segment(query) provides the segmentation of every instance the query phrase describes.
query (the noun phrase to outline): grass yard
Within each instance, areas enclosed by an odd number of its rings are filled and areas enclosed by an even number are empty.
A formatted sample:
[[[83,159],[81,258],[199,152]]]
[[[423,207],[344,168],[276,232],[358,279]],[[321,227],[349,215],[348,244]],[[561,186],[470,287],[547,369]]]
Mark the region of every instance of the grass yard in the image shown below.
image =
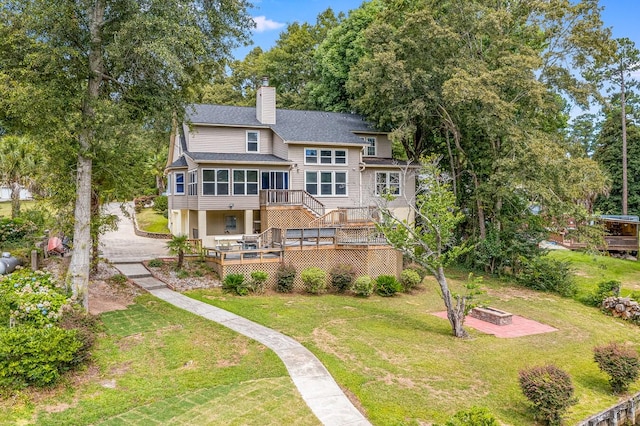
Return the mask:
[[[77,425],[147,425],[152,424],[197,425],[275,425],[290,424],[293,418],[297,424],[317,425],[318,421],[301,399],[284,366],[272,351],[223,327],[173,307],[147,295],[139,298],[138,303],[125,310],[102,314],[105,329],[94,351],[95,361],[87,370],[68,378],[66,382],[54,389],[37,392],[27,390],[0,401],[0,424]]]
[[[617,280],[621,282],[624,295],[625,294],[632,291],[640,291],[640,261],[626,260],[608,256],[600,256],[577,251],[563,250],[551,250],[549,256],[561,260],[570,262],[573,267],[578,288],[578,296],[584,295],[594,291],[597,287],[597,284],[602,281]]]
[[[572,377],[579,401],[566,416],[567,424],[573,424],[615,403],[618,398],[610,393],[607,378],[593,362],[592,347],[611,341],[629,341],[640,346],[640,327],[607,317],[594,308],[587,307],[573,300],[513,287],[502,282],[484,279],[489,305],[559,328],[557,332],[510,339],[501,339],[469,329],[472,339],[462,340],[452,338],[448,322],[431,314],[444,309],[434,281],[430,281],[424,290],[413,295],[402,295],[392,298],[372,297],[368,299],[330,295],[319,296],[270,294],[263,296],[240,297],[223,294],[219,289],[190,292],[190,296],[236,313],[289,335],[302,343],[318,356],[341,386],[357,397],[370,420],[376,425],[427,424],[445,421],[457,411],[476,405],[488,407],[505,425],[534,425],[531,413],[518,385],[518,371],[525,367],[553,363],[569,372]],[[452,285],[458,287],[463,276],[459,275]],[[640,384],[635,384],[630,391],[640,391]]]
[[[161,215],[151,208],[144,208],[140,213],[136,213],[136,219],[139,229],[147,232],[162,233],[168,233],[168,219]]]
[[[10,218],[11,216],[11,202],[9,201],[2,201],[4,202],[0,202],[0,217],[6,217]],[[34,205],[35,205],[35,201],[32,201],[29,200],[25,201],[21,201],[21,210],[27,210]]]

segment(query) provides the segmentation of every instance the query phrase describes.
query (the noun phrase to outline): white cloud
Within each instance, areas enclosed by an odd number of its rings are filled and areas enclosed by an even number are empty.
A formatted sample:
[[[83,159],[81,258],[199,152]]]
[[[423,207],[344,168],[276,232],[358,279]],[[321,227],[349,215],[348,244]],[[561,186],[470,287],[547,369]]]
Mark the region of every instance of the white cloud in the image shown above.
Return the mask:
[[[274,30],[284,27],[286,25],[283,23],[281,23],[268,19],[264,16],[256,16],[252,18],[256,25],[255,31],[259,33],[267,31]]]

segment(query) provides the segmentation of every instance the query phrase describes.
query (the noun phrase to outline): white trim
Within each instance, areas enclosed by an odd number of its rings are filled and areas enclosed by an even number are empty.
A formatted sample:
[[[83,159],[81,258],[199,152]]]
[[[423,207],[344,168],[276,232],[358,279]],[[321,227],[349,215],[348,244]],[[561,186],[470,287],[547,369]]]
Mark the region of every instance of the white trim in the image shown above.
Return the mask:
[[[174,172],[175,177],[174,182],[174,190],[173,195],[185,195],[186,193],[186,187],[187,183],[185,177],[186,179],[186,173],[183,171],[179,172]],[[177,177],[178,175],[182,175],[182,182],[180,183],[178,181]],[[183,185],[182,186],[182,191],[178,191],[177,187],[178,185],[179,184]]]
[[[310,165],[333,166],[346,167],[349,165],[348,158],[348,149],[336,149],[306,147],[303,149],[304,165]],[[339,158],[344,158],[344,163],[336,163],[336,152],[344,152],[344,156]],[[307,156],[307,151],[315,151],[316,156]],[[310,162],[306,160],[309,158],[314,158],[318,161],[314,162]],[[322,156],[323,152],[329,152],[330,156]],[[330,162],[323,162],[323,158],[325,159],[329,158]]]
[[[206,197],[215,196],[228,196],[232,194],[231,187],[231,182],[232,178],[230,169],[222,168],[201,168],[202,174],[201,195]],[[218,194],[218,184],[227,184],[227,194]],[[204,171],[212,171],[214,175],[214,180],[209,180],[205,181],[204,176]],[[218,181],[218,172],[225,171],[227,172],[227,181]],[[205,193],[204,187],[205,183],[209,184],[213,184],[213,193]]]
[[[385,190],[389,190],[391,187],[391,174],[398,175],[397,181],[398,193],[396,194],[389,192],[389,194],[394,196],[398,196],[402,195],[402,177],[400,172],[396,172],[390,171],[380,172],[376,171],[374,177],[374,191],[376,196],[386,195],[379,192],[378,189],[379,182],[378,181],[378,175],[385,175],[385,183],[384,181]],[[382,185],[382,183],[379,184]]]
[[[338,171],[332,170],[305,170],[304,175],[304,190],[317,197],[348,197],[348,172],[339,170]],[[331,194],[322,194],[322,174],[331,174]],[[336,194],[336,187],[338,184],[336,181],[336,174],[344,174],[344,183],[339,183],[344,186],[345,194]],[[316,182],[310,183],[307,180],[307,175],[311,173],[315,174],[316,178]],[[308,191],[307,185],[310,184],[316,184],[316,192]],[[324,183],[326,186],[328,183]]]
[[[260,132],[256,130],[246,130],[245,149],[247,154],[248,153],[259,153],[260,151]],[[250,141],[249,138],[249,134],[256,134],[256,141]],[[250,143],[254,144],[255,142],[257,150],[249,150],[249,145]]]

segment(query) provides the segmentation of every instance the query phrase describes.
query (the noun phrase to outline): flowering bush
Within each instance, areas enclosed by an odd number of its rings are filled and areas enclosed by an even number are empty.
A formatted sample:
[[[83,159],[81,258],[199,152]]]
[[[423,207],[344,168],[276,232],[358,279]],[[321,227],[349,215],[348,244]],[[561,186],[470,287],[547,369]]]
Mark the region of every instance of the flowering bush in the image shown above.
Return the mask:
[[[50,274],[40,271],[19,270],[0,279],[0,294],[3,306],[0,310],[0,315],[9,313],[9,322],[14,325],[19,324],[29,324],[40,327],[50,326],[61,318],[63,307],[71,305],[71,299],[65,294],[64,290],[56,285]]]

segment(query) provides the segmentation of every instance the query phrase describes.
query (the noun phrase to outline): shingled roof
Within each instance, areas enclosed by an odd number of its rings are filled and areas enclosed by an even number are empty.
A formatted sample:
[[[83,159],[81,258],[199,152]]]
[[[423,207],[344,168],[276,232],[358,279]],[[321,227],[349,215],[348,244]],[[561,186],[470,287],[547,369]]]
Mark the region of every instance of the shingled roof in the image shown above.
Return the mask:
[[[260,123],[256,117],[256,107],[244,107],[196,104],[187,109],[187,118],[189,122],[196,124],[257,127],[270,128],[286,142],[328,142],[361,144],[365,143],[354,133],[377,133],[378,131],[360,116],[355,114],[281,109],[276,109],[276,124],[269,125]]]

